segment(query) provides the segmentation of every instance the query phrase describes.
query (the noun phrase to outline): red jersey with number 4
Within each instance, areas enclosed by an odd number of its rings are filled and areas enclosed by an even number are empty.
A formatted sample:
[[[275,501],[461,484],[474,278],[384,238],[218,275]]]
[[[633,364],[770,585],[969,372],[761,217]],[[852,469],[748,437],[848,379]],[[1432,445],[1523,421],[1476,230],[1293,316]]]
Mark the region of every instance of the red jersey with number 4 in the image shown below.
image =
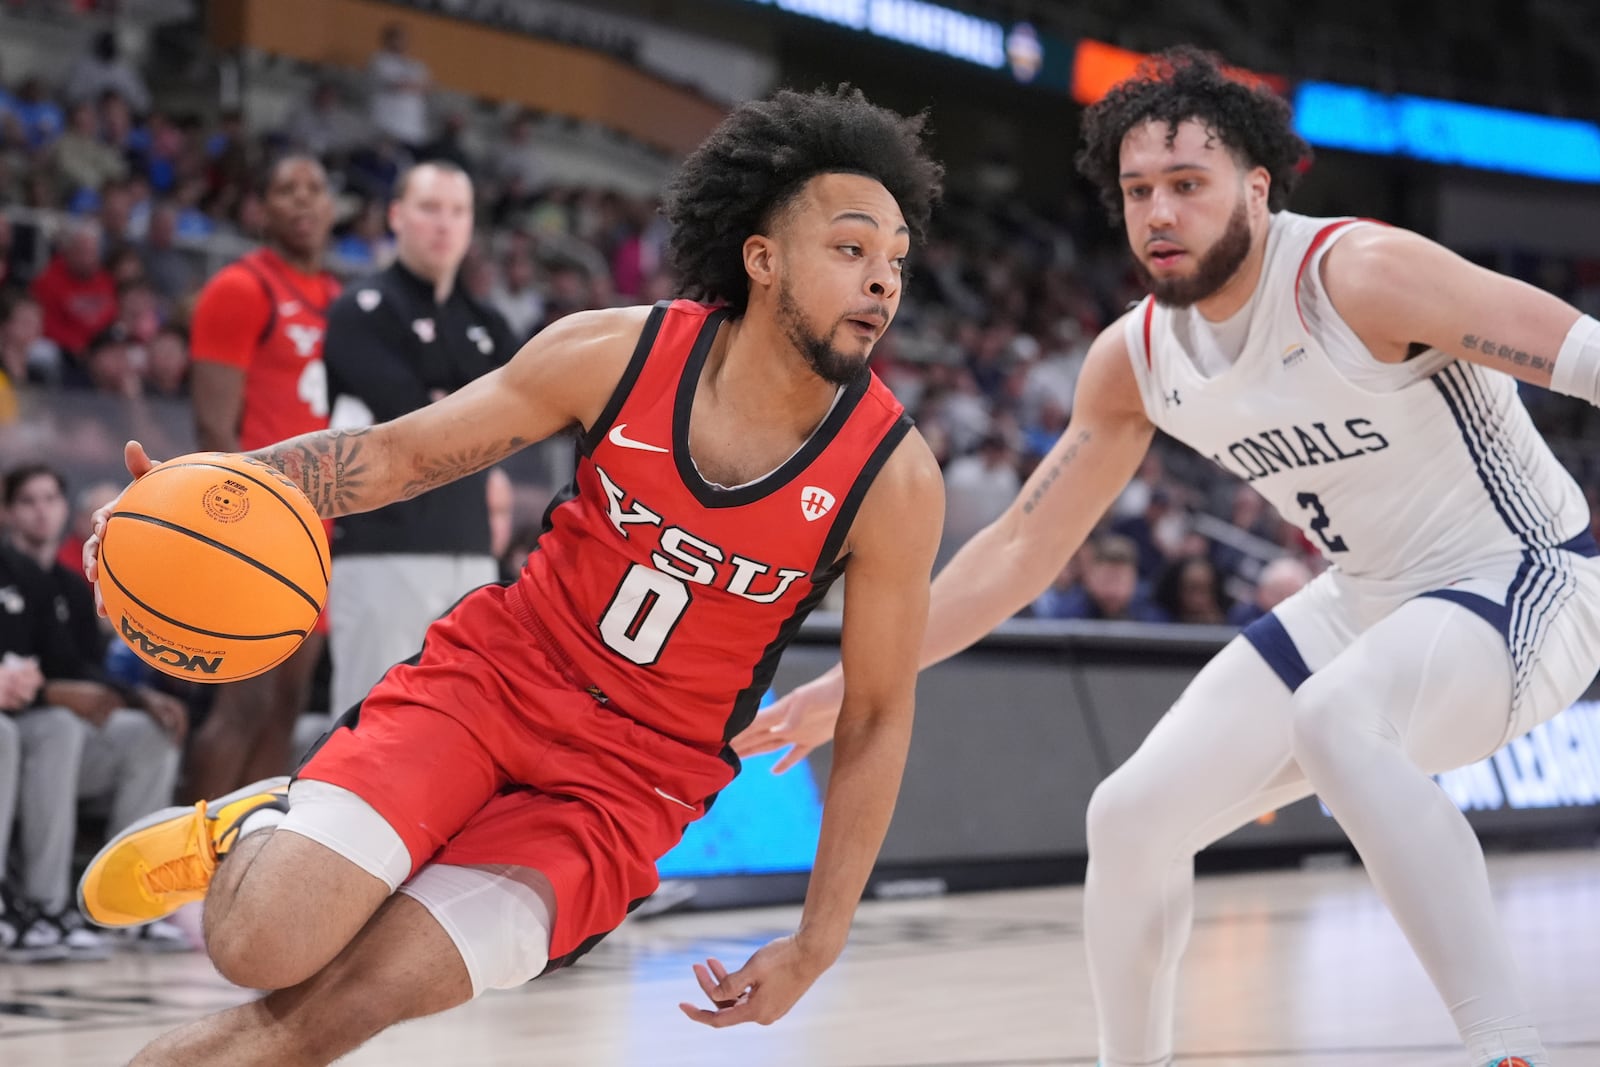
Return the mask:
[[[549,510],[544,533],[507,600],[580,685],[590,686],[617,711],[657,731],[711,753],[751,721],[783,649],[844,567],[840,549],[868,486],[912,424],[890,392],[866,367],[840,394],[829,414],[802,448],[769,475],[742,486],[724,489],[702,480],[688,452],[688,428],[696,386],[727,311],[682,300],[655,306],[627,369],[604,413],[582,439],[574,484]]]
[[[244,402],[239,430],[239,449],[250,450],[271,445],[290,437],[328,428],[327,380],[322,358],[327,309],[341,289],[336,278],[326,272],[310,275],[297,271],[269,249],[258,249],[219,271],[201,292],[193,315],[191,346],[194,359],[231,365],[245,372]]]

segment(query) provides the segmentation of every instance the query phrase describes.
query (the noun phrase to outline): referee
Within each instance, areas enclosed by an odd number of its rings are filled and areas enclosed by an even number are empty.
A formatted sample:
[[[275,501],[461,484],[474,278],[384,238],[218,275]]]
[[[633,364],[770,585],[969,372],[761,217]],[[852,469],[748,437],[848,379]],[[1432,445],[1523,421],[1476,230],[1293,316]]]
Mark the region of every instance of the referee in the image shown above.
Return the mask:
[[[469,176],[452,162],[430,161],[411,168],[399,179],[387,219],[396,239],[397,259],[388,269],[347,289],[329,311],[325,352],[333,429],[349,429],[390,421],[439,399],[507,362],[516,348],[505,320],[493,309],[472,299],[456,285],[457,273],[473,237],[473,189]],[[332,710],[337,713],[359,702],[389,667],[416,653],[428,625],[472,588],[497,580],[486,501],[487,470],[375,512],[340,517],[335,524],[329,597]]]

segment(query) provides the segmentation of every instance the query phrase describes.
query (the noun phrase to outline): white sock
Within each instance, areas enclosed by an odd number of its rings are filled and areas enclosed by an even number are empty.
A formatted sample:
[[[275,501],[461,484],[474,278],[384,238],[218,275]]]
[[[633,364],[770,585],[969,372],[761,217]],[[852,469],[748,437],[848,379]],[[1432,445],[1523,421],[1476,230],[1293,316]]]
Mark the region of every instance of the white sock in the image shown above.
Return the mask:
[[[262,807],[246,816],[241,823],[238,835],[239,839],[259,830],[274,828],[286,818],[287,812],[274,807]]]
[[[1473,1067],[1497,1067],[1504,1060],[1511,1060],[1509,1067],[1520,1067],[1519,1061],[1524,1061],[1531,1067],[1549,1067],[1550,1061],[1536,1030],[1531,1027],[1519,1027],[1511,1029],[1496,1030],[1480,1035],[1467,1035],[1468,1046]]]

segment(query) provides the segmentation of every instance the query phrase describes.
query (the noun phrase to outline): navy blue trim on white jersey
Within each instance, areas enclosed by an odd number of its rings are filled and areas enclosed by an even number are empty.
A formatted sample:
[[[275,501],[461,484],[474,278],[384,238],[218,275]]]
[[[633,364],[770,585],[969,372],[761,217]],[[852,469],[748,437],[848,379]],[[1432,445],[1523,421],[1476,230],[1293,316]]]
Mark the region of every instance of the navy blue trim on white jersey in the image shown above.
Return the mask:
[[[1457,362],[1446,367],[1431,378],[1455,420],[1484,489],[1509,531],[1528,548],[1552,544],[1548,529],[1553,517],[1544,515],[1544,531],[1539,530],[1542,507],[1532,496],[1524,472],[1515,470],[1498,436],[1496,420],[1478,383],[1472,381],[1471,366]]]
[[[1515,485],[1524,490],[1524,498],[1534,511],[1533,525],[1539,528],[1536,541],[1541,546],[1557,547],[1562,539],[1559,530],[1560,514],[1541,501],[1532,488],[1535,483],[1535,473],[1529,465],[1527,456],[1510,450],[1504,433],[1500,432],[1505,419],[1515,415],[1510,411],[1493,411],[1490,390],[1489,370],[1476,364],[1462,364],[1470,394],[1484,412],[1486,432],[1505,469],[1510,473]],[[1513,408],[1520,408],[1520,403],[1516,398],[1515,385],[1509,392]]]
[[[1510,646],[1509,632],[1511,615],[1510,609],[1482,595],[1449,588],[1426,591],[1418,596],[1439,599],[1454,603],[1467,609],[1489,623]]]
[[[1588,530],[1554,548],[1537,548],[1524,551],[1521,564],[1508,587],[1504,605],[1484,596],[1452,588],[1433,589],[1418,595],[1448,601],[1468,609],[1493,626],[1505,641],[1513,666],[1513,707],[1521,701],[1551,624],[1577,589],[1577,579],[1571,557],[1600,558],[1600,547]]]
[[[1292,693],[1308,680],[1312,673],[1287,630],[1274,614],[1269,613],[1249,624],[1240,635],[1251,644]]]
[[[1506,415],[1494,409],[1485,370],[1475,365],[1456,362],[1432,377],[1456,421],[1484,488],[1510,532],[1525,545],[1523,561],[1506,595],[1504,632],[1514,668],[1513,705],[1521,701],[1548,629],[1576,588],[1571,555],[1588,555],[1584,535],[1563,541],[1557,528],[1560,516],[1543,505],[1534,494],[1532,471],[1508,450],[1501,424]]]

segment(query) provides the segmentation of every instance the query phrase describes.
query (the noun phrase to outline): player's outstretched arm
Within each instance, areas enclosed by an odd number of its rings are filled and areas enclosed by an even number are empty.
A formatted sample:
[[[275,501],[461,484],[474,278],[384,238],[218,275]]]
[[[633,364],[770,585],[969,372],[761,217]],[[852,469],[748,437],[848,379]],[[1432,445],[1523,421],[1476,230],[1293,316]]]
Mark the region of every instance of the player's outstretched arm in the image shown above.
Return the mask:
[[[1155,430],[1144,414],[1120,321],[1103,332],[1091,347],[1079,383],[1072,420],[1005,513],[962,547],[933,582],[927,631],[919,655],[920,666],[927,667],[961,651],[1038,597],[1052,582],[1138,468]],[[733,744],[741,756],[790,747],[774,771],[784,771],[832,736],[844,689],[840,668],[836,667],[767,708]]]
[[[719,1009],[712,1011],[681,1005],[688,1017],[718,1027],[750,1021],[770,1023],[783,1016],[843,949],[855,911],[892,816],[910,740],[919,649],[927,614],[928,581],[942,526],[944,488],[938,467],[921,436],[912,432],[897,447],[865,498],[848,536],[842,645],[846,686],[815,862],[798,933],[762,948],[738,971],[726,975],[716,960],[697,970],[702,987]]]
[[[329,430],[299,436],[248,455],[276,467],[301,486],[324,519],[368,511],[414,496],[487,468],[527,445],[575,425],[587,426],[599,417],[633,351],[649,308],[628,308],[579,313],[563,318],[530,340],[509,363],[436,402],[380,425],[350,431]]]
[[[1595,402],[1595,376],[1600,374],[1600,338],[1574,336],[1593,322],[1564,301],[1529,284],[1480,267],[1425,237],[1398,228],[1362,226],[1336,241],[1322,261],[1322,278],[1333,305],[1377,359],[1397,364],[1408,357],[1412,344],[1422,344],[1546,388],[1553,387]],[[1587,350],[1587,393],[1575,392],[1563,380],[1582,368]],[[1558,356],[1564,373],[1557,374]]]

